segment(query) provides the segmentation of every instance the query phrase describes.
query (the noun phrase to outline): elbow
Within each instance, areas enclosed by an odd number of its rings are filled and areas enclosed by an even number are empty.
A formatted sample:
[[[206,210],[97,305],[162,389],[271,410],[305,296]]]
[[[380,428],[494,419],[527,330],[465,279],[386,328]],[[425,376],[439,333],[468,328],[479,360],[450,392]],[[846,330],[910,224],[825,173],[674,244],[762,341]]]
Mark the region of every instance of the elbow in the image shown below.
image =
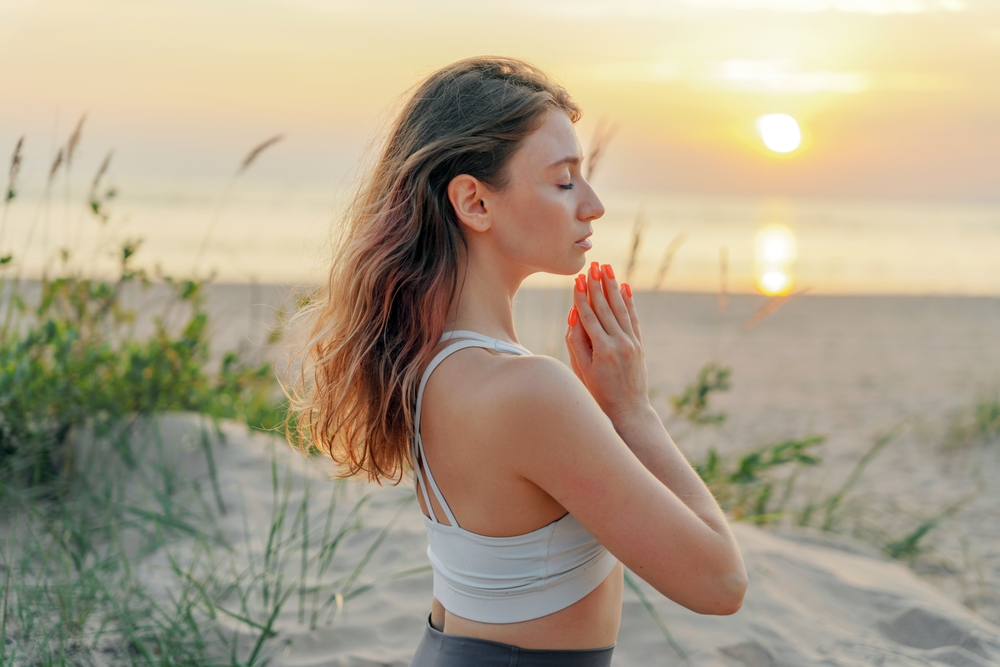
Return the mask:
[[[730,615],[736,613],[741,608],[748,585],[748,578],[744,568],[741,563],[739,568],[722,578],[717,601],[717,610],[711,613],[717,615]]]
[[[726,616],[734,614],[741,609],[744,597],[743,594],[735,594],[721,599],[710,613],[712,615]]]
[[[691,608],[698,614],[724,616],[734,614],[741,609],[748,584],[748,578],[741,562],[740,567],[713,580],[707,589],[712,591],[712,595],[706,595],[697,608]]]

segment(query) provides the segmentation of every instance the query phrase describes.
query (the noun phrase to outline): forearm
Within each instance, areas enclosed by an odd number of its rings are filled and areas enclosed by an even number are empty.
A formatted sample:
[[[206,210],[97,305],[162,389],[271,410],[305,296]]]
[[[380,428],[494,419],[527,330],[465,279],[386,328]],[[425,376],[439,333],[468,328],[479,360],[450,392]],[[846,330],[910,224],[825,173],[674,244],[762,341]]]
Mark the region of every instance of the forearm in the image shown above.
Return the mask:
[[[727,536],[731,536],[726,518],[713,495],[670,437],[657,414],[651,407],[647,407],[636,414],[614,421],[615,429],[643,465],[714,531]]]

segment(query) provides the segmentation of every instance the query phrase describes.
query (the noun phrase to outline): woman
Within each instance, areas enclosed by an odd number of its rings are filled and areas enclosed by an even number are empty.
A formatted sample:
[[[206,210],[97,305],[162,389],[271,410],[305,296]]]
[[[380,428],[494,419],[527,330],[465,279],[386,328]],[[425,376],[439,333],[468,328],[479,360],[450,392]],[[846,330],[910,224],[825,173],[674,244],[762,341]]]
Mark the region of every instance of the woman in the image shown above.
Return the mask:
[[[612,267],[595,263],[576,279],[566,336],[572,370],[552,358],[533,355],[516,343],[511,302],[523,279],[539,271],[571,276],[584,268],[593,222],[604,214],[603,206],[581,172],[583,158],[573,125],[582,113],[565,90],[528,63],[512,59],[485,57],[463,60],[435,72],[415,89],[398,115],[379,158],[352,205],[324,295],[315,306],[305,374],[310,388],[298,403],[300,433],[342,465],[343,474],[397,482],[411,469],[428,536],[434,594],[428,623],[411,665],[609,665],[620,622],[624,564],[670,599],[702,614],[732,614],[740,608],[747,583],[743,561],[723,514],[708,489],[675,446],[649,403],[641,335],[630,286],[617,283]]]

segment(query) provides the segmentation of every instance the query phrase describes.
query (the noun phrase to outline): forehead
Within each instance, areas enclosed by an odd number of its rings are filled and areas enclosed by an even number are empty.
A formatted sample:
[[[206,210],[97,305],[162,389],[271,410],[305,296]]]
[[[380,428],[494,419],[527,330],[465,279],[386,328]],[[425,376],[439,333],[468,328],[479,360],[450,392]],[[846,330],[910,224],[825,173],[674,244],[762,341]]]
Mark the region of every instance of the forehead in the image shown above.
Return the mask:
[[[559,110],[549,110],[539,128],[525,138],[524,142],[514,159],[534,169],[545,169],[557,161],[570,157],[582,157],[581,151],[574,127],[567,114]]]

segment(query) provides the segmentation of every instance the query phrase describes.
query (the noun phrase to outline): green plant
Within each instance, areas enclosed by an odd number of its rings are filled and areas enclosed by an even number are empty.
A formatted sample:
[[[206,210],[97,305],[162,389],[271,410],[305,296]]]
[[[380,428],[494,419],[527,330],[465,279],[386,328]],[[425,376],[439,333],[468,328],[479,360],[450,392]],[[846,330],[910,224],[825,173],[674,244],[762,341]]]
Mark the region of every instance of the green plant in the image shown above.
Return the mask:
[[[923,551],[920,542],[929,532],[956,513],[978,494],[976,492],[948,506],[937,514],[923,520],[912,530],[901,538],[888,542],[883,549],[884,553],[892,558],[898,559],[915,557]]]
[[[669,399],[674,411],[674,416],[681,418],[696,426],[713,425],[723,424],[727,416],[723,413],[710,413],[708,409],[709,399],[713,393],[726,391],[730,389],[731,369],[714,361],[706,364],[700,369],[697,378],[691,383],[678,395],[672,395]]]
[[[335,531],[334,514],[346,482],[334,482],[324,515],[315,516],[309,483],[296,507],[289,492],[293,475],[284,469],[285,484],[279,488],[279,466],[273,462],[274,506],[265,553],[253,552],[249,528],[245,544],[225,542],[215,523],[233,511],[221,493],[216,442],[224,436],[219,420],[236,419],[254,428],[271,429],[284,422],[284,407],[269,361],[252,361],[239,351],[225,351],[217,362],[211,358],[203,280],[159,277],[171,296],[146,337],[135,336],[138,313],[124,296],[145,294],[154,284],[144,270],[133,267],[140,242],[126,239],[118,249],[118,277],[110,281],[73,271],[65,248],[61,272],[30,283],[22,282],[17,257],[3,249],[5,225],[15,198],[22,143],[17,143],[0,221],[0,616],[0,665],[121,663],[149,665],[263,664],[276,633],[275,620],[288,601],[298,598],[301,622],[311,599],[310,625],[381,582],[360,583],[361,575],[397,519],[387,523],[347,574],[336,574],[332,565],[340,541],[360,530],[370,494],[357,501]],[[180,445],[160,438],[157,415],[172,410],[202,414],[199,442],[208,478],[190,478],[174,469],[166,454]],[[86,208],[99,224],[107,225],[116,189],[101,186],[111,155],[107,155],[92,183]],[[169,562],[168,597],[145,586],[153,556]],[[56,174],[68,169],[83,119],[51,167],[44,197],[49,198]],[[427,571],[417,568],[382,578],[386,581]],[[252,151],[240,168],[245,169],[270,142]],[[237,623],[224,631],[214,621],[224,616]],[[240,634],[253,638],[248,652],[241,649]],[[280,327],[268,341],[280,339]]]
[[[984,395],[979,397],[971,408],[962,411],[954,418],[944,443],[946,449],[964,446],[974,443],[988,444],[1000,442],[1000,392],[992,395]]]
[[[171,410],[195,411],[217,418],[239,419],[256,428],[271,428],[281,422],[282,413],[269,363],[247,363],[235,352],[225,353],[215,373],[209,370],[208,315],[203,306],[202,283],[189,280],[168,282],[178,303],[186,307],[189,315],[179,328],[170,328],[163,317],[155,318],[153,335],[142,341],[128,335],[128,325],[135,321],[135,311],[124,307],[120,297],[126,285],[146,278],[129,266],[136,247],[126,244],[122,250],[121,277],[114,283],[89,278],[63,277],[42,280],[39,301],[30,307],[23,298],[14,302],[15,324],[0,331],[0,469],[8,479],[34,485],[49,482],[65,471],[67,442],[72,430],[92,426],[106,436],[136,416]]]
[[[350,537],[362,533],[367,512],[376,500],[374,493],[358,494],[350,482],[338,479],[318,492],[289,466],[296,456],[276,441],[271,463],[271,520],[253,529],[246,514],[226,520],[243,520],[245,538],[229,543],[216,526],[223,513],[213,508],[197,478],[182,474],[170,461],[175,442],[163,441],[155,416],[133,424],[131,437],[138,463],[130,468],[114,458],[115,448],[97,439],[79,450],[79,484],[63,484],[54,498],[44,495],[41,487],[9,488],[2,502],[4,520],[0,536],[0,564],[4,595],[0,628],[0,664],[90,664],[96,660],[135,665],[264,665],[281,636],[275,622],[282,610],[298,600],[298,621],[315,629],[321,616],[328,619],[351,600],[384,583],[426,572],[428,567],[415,568],[362,583],[364,572],[396,521],[413,500],[412,494],[388,502],[397,506],[392,518],[370,539],[356,562],[334,567],[340,546]],[[157,592],[145,585],[150,578],[159,582]]]
[[[782,498],[777,508],[770,508],[770,502],[776,482],[772,475],[777,468],[791,464],[797,466],[816,466],[822,461],[809,450],[825,442],[825,436],[815,435],[800,439],[792,439],[766,445],[747,452],[733,461],[722,458],[714,448],[710,448],[704,461],[695,464],[694,468],[706,483],[724,509],[736,520],[751,520],[760,524],[772,522],[783,516],[784,507],[790,497],[797,470],[787,477]]]
[[[840,518],[840,512],[844,498],[859,480],[864,471],[880,452],[898,436],[904,424],[899,424],[878,438],[872,446],[858,461],[840,488],[828,497],[823,504],[824,516],[821,526],[822,530],[828,531],[833,529]],[[808,521],[799,520],[801,525],[805,525]]]

